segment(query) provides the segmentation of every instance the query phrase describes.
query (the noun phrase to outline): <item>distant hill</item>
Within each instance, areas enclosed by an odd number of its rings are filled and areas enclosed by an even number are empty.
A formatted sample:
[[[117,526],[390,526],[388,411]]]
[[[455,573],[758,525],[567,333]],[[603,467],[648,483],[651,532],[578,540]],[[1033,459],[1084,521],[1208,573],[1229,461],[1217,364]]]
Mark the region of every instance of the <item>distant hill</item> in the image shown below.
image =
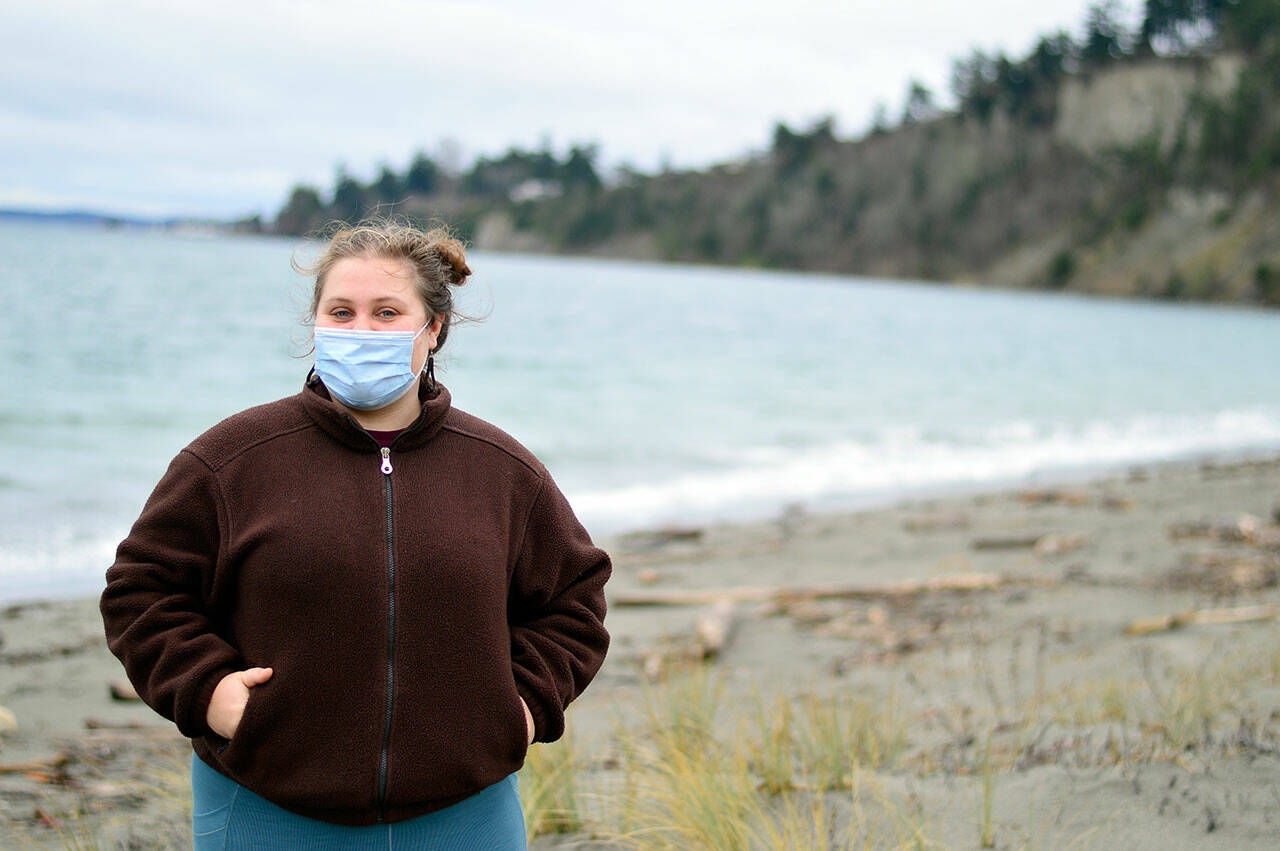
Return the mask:
[[[838,140],[828,119],[801,131],[777,124],[770,151],[760,156],[699,171],[622,174],[605,182],[595,171],[593,148],[575,147],[563,161],[548,151],[511,150],[501,158],[481,158],[460,174],[448,174],[421,153],[402,175],[387,167],[367,186],[342,173],[327,199],[311,187],[297,187],[273,224],[278,232],[303,233],[334,219],[352,221],[373,210],[422,220],[436,215],[460,227],[477,247],[797,269],[1109,294],[1280,304],[1280,4],[1273,0],[1240,0],[1186,4],[1148,1],[1141,30],[1126,34],[1106,4],[1092,7],[1080,40],[1063,33],[1044,37],[1025,58],[978,53],[955,62],[952,87],[959,108],[941,112],[924,86],[912,83],[897,126],[883,119],[864,139]]]
[[[258,217],[231,222],[223,222],[210,219],[182,218],[173,217],[160,219],[118,215],[104,212],[80,210],[53,211],[8,208],[0,210],[0,221],[14,221],[55,224],[70,224],[80,226],[131,228],[157,228],[193,234],[210,234],[222,232],[261,233],[263,228]]]
[[[153,225],[161,223],[155,221],[116,216],[104,213],[80,210],[58,211],[47,211],[20,209],[0,209],[0,219],[39,222],[56,222],[74,224],[103,225]]]

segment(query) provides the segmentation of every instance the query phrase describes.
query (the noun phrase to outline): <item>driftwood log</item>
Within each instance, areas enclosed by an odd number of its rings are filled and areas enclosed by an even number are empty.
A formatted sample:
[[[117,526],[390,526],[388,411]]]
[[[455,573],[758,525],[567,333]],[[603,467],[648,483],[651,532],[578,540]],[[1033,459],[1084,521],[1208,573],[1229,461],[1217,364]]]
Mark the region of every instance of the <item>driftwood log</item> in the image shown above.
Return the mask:
[[[695,664],[718,656],[726,649],[733,630],[735,615],[735,601],[728,599],[717,599],[700,611],[695,620],[692,637],[668,641],[648,649],[641,655],[641,668],[648,679],[657,681],[675,665]]]
[[[120,701],[138,701],[141,699],[131,683],[126,680],[119,680],[109,683],[109,692],[113,700]]]
[[[59,753],[51,758],[38,759],[20,763],[0,764],[0,774],[41,772],[54,768],[58,768],[70,762],[70,757],[64,753]]]
[[[1270,525],[1256,516],[1248,514],[1242,514],[1232,523],[1214,523],[1206,521],[1173,523],[1166,527],[1167,533],[1172,540],[1203,537],[1226,543],[1242,543],[1261,548],[1280,548],[1280,526]]]
[[[15,714],[5,706],[0,706],[0,736],[9,735],[14,734],[18,729],[18,724]]]
[[[1241,623],[1276,619],[1278,609],[1272,605],[1260,605],[1229,608],[1194,610],[1135,620],[1124,631],[1129,635],[1141,635],[1172,630],[1191,625]]]
[[[744,586],[700,589],[655,589],[618,592],[610,598],[610,605],[622,606],[679,605],[705,605],[722,601],[745,602],[784,602],[815,599],[876,599],[900,597],[935,592],[967,592],[995,590],[1009,585],[1048,584],[1057,581],[1047,577],[1013,577],[987,573],[960,573],[921,579],[913,579],[881,584],[830,584],[796,588]]]
[[[1045,537],[1047,533],[1036,533],[1020,535],[983,537],[974,539],[971,543],[972,548],[978,550],[1034,548],[1040,540]]]
[[[735,603],[728,599],[721,599],[713,603],[700,613],[695,623],[695,634],[698,654],[705,659],[719,655],[726,647],[733,627]]]

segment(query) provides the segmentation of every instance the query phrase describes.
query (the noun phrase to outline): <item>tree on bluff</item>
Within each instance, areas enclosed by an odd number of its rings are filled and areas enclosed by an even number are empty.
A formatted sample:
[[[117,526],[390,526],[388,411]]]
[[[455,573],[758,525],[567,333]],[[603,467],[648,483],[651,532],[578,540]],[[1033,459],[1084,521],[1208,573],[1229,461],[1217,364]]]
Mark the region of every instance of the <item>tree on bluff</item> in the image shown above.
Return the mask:
[[[415,156],[406,173],[404,181],[404,187],[410,194],[426,195],[435,191],[439,185],[441,173],[439,166],[423,152],[419,151]]]
[[[826,116],[811,127],[809,132],[793,131],[783,122],[776,122],[774,130],[772,152],[780,172],[784,174],[793,173],[811,161],[817,150],[835,142],[834,129],[834,119],[830,116]]]
[[[998,92],[995,86],[997,74],[997,60],[981,50],[975,48],[967,58],[953,60],[950,82],[951,90],[963,114],[973,116],[984,122],[989,118],[996,105]]]
[[[294,188],[287,202],[277,215],[274,230],[281,233],[296,235],[301,235],[318,226],[324,214],[325,207],[317,190],[310,186],[300,185]]]
[[[1269,45],[1272,51],[1280,50],[1280,3],[1275,0],[1146,0],[1139,41],[1144,51],[1166,55],[1192,54],[1226,44],[1254,52]]]
[[[571,148],[567,159],[560,170],[561,179],[566,189],[581,188],[591,193],[598,191],[603,185],[595,169],[594,162],[598,155],[598,148],[594,145],[579,146],[574,144]]]
[[[1128,37],[1125,29],[1119,20],[1119,8],[1116,0],[1107,0],[1091,6],[1087,12],[1084,39],[1081,49],[1081,58],[1085,64],[1096,67],[1107,64],[1125,55],[1126,42]]]
[[[389,166],[385,164],[381,166],[379,175],[370,187],[370,191],[379,203],[396,204],[403,200],[403,185],[401,180]]]
[[[1068,33],[1060,31],[1054,35],[1041,37],[1029,58],[1029,70],[1032,77],[1037,83],[1054,83],[1074,70],[1078,49],[1074,41]]]
[[[1144,19],[1139,36],[1139,41],[1153,52],[1179,54],[1194,51],[1212,42],[1218,34],[1223,15],[1227,6],[1232,5],[1224,0],[1146,0],[1144,7]]]
[[[902,124],[912,124],[927,120],[936,116],[939,112],[934,102],[932,92],[919,79],[913,78],[909,84],[902,115]]]
[[[345,167],[339,167],[335,186],[331,212],[334,218],[344,222],[352,223],[356,222],[363,216],[366,203],[366,195],[365,188],[354,178],[346,172]]]

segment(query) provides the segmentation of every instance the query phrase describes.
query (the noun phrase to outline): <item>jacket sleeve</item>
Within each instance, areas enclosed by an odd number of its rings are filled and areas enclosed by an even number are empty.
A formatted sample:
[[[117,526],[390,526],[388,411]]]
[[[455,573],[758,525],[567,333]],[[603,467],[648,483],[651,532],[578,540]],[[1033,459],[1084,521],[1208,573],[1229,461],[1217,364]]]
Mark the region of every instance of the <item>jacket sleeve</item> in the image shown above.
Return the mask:
[[[565,707],[586,688],[604,661],[610,638],[605,628],[606,602],[603,588],[612,571],[609,556],[594,545],[561,492],[546,473],[528,516],[523,540],[512,575],[509,602],[512,664],[518,692],[528,705],[535,724],[534,741],[553,742],[563,735]]]
[[[183,735],[193,738],[209,734],[206,713],[212,692],[223,675],[242,668],[237,651],[217,633],[206,606],[222,542],[223,510],[212,473],[200,459],[184,450],[170,465],[126,539],[118,546],[115,563],[106,571],[106,586],[100,600],[108,647],[120,659],[133,686],[145,702],[164,717],[175,722]]]

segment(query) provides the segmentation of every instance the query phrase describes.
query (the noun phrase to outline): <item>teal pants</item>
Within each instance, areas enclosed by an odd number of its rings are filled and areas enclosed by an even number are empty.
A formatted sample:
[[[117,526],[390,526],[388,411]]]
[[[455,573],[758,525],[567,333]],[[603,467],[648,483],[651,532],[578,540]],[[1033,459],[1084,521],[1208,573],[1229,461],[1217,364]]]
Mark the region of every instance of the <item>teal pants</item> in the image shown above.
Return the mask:
[[[264,799],[208,766],[192,753],[193,833],[195,851],[250,849],[354,849],[466,851],[470,849],[490,851],[522,851],[526,848],[525,827],[516,773],[447,808],[397,823],[367,826],[338,825],[297,815]]]

